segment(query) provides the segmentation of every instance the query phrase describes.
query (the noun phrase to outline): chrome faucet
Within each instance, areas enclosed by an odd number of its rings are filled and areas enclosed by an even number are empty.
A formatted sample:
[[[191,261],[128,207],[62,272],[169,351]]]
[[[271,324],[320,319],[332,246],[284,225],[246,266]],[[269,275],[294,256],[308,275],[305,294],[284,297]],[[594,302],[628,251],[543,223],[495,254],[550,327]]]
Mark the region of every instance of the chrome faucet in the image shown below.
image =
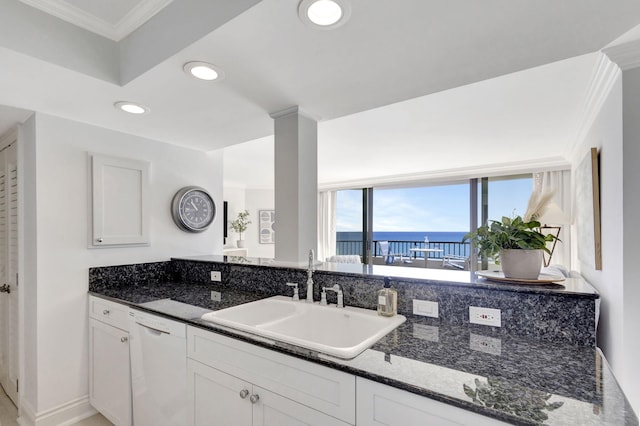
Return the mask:
[[[313,292],[313,287],[314,285],[312,277],[313,273],[314,252],[312,248],[309,252],[308,260],[309,260],[307,275],[307,288],[306,303],[314,303]]]
[[[335,284],[331,287],[323,287],[322,290],[320,305],[327,305],[326,295],[326,291],[334,291],[337,295],[337,308],[344,308],[344,301],[343,292],[339,284]]]

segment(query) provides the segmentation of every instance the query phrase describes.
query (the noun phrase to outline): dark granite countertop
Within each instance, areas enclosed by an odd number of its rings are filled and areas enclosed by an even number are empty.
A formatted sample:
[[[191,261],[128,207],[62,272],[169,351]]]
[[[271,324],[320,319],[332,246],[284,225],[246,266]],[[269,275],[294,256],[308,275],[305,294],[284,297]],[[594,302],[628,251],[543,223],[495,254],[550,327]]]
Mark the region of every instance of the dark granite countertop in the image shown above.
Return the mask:
[[[169,281],[160,283],[90,288],[91,294],[155,313],[291,355],[334,368],[514,424],[583,425],[638,425],[638,420],[617,383],[599,348],[533,341],[505,336],[484,335],[476,329],[440,324],[437,319],[408,316],[406,322],[353,360],[343,360],[306,350],[275,344],[201,320],[202,313],[264,298],[263,295],[208,285]],[[221,292],[221,299],[218,303],[211,300],[211,290]]]

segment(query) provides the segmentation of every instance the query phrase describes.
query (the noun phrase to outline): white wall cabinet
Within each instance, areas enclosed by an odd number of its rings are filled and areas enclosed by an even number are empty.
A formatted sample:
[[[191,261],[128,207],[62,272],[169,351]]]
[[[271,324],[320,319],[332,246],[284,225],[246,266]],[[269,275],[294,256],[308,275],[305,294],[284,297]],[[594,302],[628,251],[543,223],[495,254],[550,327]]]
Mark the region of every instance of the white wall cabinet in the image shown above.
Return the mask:
[[[149,234],[150,211],[149,206],[149,170],[150,166],[148,162],[95,154],[90,154],[92,199],[91,234],[89,248],[112,246],[149,245]]]
[[[351,375],[197,328],[189,327],[187,335],[188,349],[188,384],[192,403],[191,416],[194,425],[217,424],[242,425],[340,425],[355,424],[355,377]]]
[[[129,334],[127,330],[127,308],[122,305],[90,296],[89,342],[90,404],[117,426],[130,426],[132,422],[130,362],[129,349]]]
[[[391,426],[422,426],[427,425],[450,426],[460,425],[489,426],[509,425],[500,421],[424,397],[415,394],[358,377],[357,382],[357,412],[358,426],[380,425]]]

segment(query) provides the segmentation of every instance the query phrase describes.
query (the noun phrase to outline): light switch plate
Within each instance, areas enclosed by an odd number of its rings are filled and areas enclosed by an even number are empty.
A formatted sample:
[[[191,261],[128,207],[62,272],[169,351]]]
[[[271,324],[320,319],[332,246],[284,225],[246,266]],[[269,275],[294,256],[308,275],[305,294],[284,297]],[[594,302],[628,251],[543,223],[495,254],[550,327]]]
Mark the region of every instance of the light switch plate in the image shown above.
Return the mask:
[[[413,337],[419,339],[432,342],[439,342],[439,327],[422,324],[414,323],[413,326],[413,334],[412,332]]]
[[[439,314],[438,308],[438,304],[437,302],[413,299],[413,314],[416,315],[431,317],[438,318]]]

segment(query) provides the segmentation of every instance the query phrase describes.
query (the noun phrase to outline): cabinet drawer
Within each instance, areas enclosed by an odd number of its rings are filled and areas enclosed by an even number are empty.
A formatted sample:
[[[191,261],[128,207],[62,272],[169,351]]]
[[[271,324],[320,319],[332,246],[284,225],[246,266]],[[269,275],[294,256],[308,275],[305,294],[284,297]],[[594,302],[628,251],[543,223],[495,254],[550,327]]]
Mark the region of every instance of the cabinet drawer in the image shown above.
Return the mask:
[[[119,328],[123,330],[128,330],[128,307],[118,303],[92,296],[89,296],[89,315],[90,317]]]
[[[198,328],[188,327],[187,336],[188,347],[187,352],[188,357],[278,394],[325,413],[351,424],[355,424],[355,376],[309,362]]]

